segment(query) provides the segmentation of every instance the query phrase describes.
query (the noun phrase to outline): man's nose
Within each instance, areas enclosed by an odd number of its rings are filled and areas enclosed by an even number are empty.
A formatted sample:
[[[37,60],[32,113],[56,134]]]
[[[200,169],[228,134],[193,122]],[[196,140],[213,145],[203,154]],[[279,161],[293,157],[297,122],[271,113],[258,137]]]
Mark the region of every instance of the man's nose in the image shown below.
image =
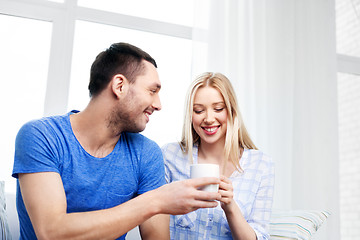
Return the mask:
[[[160,97],[157,93],[154,100],[154,101],[152,105],[155,110],[160,111],[162,107],[161,104]]]

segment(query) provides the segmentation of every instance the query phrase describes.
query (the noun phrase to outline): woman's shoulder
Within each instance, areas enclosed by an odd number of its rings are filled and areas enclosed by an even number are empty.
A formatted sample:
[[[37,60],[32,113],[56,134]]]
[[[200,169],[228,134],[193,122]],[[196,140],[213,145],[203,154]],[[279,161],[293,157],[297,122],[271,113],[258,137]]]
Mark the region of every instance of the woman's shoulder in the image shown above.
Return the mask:
[[[242,159],[243,165],[249,166],[247,165],[255,165],[259,167],[263,166],[267,168],[272,167],[273,167],[274,163],[272,157],[269,155],[265,153],[260,150],[252,149],[245,149],[243,153]]]
[[[181,146],[179,142],[170,142],[172,143],[168,143],[162,146],[161,149],[163,153],[167,153],[168,152],[173,153],[177,153],[178,151],[182,151],[182,150]]]
[[[175,162],[181,161],[181,162],[185,159],[187,159],[187,155],[183,150],[180,143],[178,142],[171,142],[173,143],[168,143],[166,144],[161,148],[165,161],[173,161],[171,162],[177,161]]]
[[[272,157],[266,153],[263,152],[263,151],[255,149],[244,149],[244,151],[243,155],[247,155],[247,157],[254,158],[266,161],[272,161]]]

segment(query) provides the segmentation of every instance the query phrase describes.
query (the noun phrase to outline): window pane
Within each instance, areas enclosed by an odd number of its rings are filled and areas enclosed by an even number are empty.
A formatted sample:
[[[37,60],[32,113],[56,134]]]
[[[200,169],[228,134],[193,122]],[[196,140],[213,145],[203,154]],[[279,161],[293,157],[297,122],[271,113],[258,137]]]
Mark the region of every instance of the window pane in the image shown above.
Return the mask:
[[[160,93],[162,108],[161,112],[155,112],[152,116],[143,134],[154,140],[160,145],[170,141],[177,141],[180,139],[183,115],[183,109],[186,91],[191,81],[191,41],[189,40],[172,37],[139,31],[121,28],[112,26],[81,21],[77,21],[76,24],[70,89],[69,100],[69,110],[75,109],[82,110],[87,104],[89,100],[87,87],[89,80],[89,74],[91,65],[97,54],[109,47],[112,43],[119,42],[127,42],[141,48],[150,54],[156,61],[158,65],[158,70],[162,86]]]
[[[356,56],[360,57],[360,0],[336,0],[336,16],[337,38],[337,52],[341,54]]]
[[[107,11],[113,12],[155,20],[172,23],[189,26],[192,26],[193,22],[193,0],[170,0],[130,0],[104,0],[100,1],[96,0],[78,0],[79,7],[80,6],[97,9]]]
[[[339,127],[340,173],[340,205],[341,239],[346,240],[359,239],[360,235],[360,210],[359,206],[360,198],[360,124],[360,76],[338,73],[338,93],[339,115]]]
[[[15,191],[14,185],[15,181],[11,178],[11,174],[13,165],[14,145],[15,139],[17,132],[22,125],[29,120],[36,118],[42,117],[44,104],[50,45],[52,25],[52,23],[4,15],[0,15],[0,64],[1,68],[0,75],[2,92],[0,96],[1,109],[4,114],[1,119],[0,130],[0,151],[2,154],[0,164],[0,176],[8,182],[6,184],[9,191]]]

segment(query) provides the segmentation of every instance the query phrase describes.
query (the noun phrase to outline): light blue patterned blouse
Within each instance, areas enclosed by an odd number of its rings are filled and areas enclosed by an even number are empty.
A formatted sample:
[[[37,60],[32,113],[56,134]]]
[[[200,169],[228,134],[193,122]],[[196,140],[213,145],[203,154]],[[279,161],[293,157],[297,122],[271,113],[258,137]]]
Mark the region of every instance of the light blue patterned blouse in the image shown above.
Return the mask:
[[[236,171],[230,176],[234,190],[234,199],[238,205],[244,217],[255,232],[258,240],[269,240],[268,227],[270,218],[273,199],[274,181],[274,165],[271,158],[258,150],[253,150],[245,149],[239,164],[244,169],[243,173]],[[185,215],[179,215],[171,216],[170,221],[170,227],[171,239],[179,240],[212,239],[216,240],[227,239],[232,239],[230,229],[224,212],[219,204],[216,208],[199,209]],[[169,143],[162,148],[165,162],[165,173],[167,183],[190,178],[190,163],[188,160],[187,155],[183,153],[178,143]],[[193,153],[194,163],[197,163],[197,157],[198,147],[194,145]]]

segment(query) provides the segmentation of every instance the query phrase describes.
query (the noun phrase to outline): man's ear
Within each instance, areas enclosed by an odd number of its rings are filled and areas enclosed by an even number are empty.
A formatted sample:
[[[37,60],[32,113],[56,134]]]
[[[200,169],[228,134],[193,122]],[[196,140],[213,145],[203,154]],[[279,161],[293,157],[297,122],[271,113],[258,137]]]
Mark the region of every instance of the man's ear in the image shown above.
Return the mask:
[[[120,98],[122,94],[123,95],[126,88],[126,86],[128,83],[128,82],[125,76],[121,74],[118,74],[114,75],[111,81],[111,88],[114,95],[118,98]]]

